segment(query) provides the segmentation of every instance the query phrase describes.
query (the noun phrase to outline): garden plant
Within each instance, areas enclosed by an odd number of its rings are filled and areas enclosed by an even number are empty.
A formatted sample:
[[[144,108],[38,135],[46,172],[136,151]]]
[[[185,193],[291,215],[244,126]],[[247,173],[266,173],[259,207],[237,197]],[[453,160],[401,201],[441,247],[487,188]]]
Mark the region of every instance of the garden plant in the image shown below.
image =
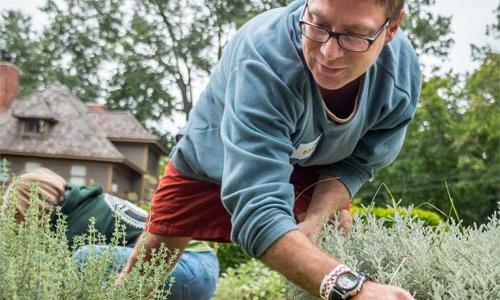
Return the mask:
[[[500,299],[500,251],[498,245],[500,238],[500,226],[499,209],[481,226],[465,227],[449,218],[444,221],[435,213],[414,208],[397,208],[353,207],[354,223],[348,236],[341,233],[336,223],[326,224],[318,242],[325,251],[342,260],[348,265],[368,274],[378,281],[398,285],[410,291],[416,299]],[[85,265],[80,265],[74,257],[75,249],[84,244],[96,245],[103,242],[103,237],[90,225],[87,235],[79,237],[72,248],[68,246],[65,233],[66,227],[63,216],[58,212],[55,218],[44,213],[39,208],[38,194],[34,185],[30,205],[25,223],[15,223],[13,206],[9,211],[8,216],[0,218],[0,272],[2,276],[0,283],[0,299],[167,299],[169,287],[175,278],[167,279],[166,271],[173,262],[159,259],[165,252],[154,253],[152,262],[144,262],[141,255],[139,264],[121,285],[113,284],[120,270],[113,267],[113,257],[111,252],[95,257],[91,255]],[[245,258],[241,263],[228,266],[221,276],[215,298],[221,300],[256,299],[316,299],[309,294],[292,284],[257,260]],[[119,223],[112,244],[120,245],[123,234]],[[0,199],[4,198],[0,186]]]
[[[174,279],[168,276],[167,271],[173,262],[158,259],[166,254],[164,248],[157,252],[152,254],[152,259],[145,263],[143,253],[139,257],[138,264],[121,285],[114,285],[120,271],[120,267],[116,266],[111,248],[95,258],[92,254],[94,245],[103,244],[105,239],[91,224],[87,235],[77,237],[73,246],[68,248],[65,219],[58,211],[55,216],[50,216],[42,211],[38,205],[40,201],[35,185],[32,190],[31,201],[25,221],[19,224],[14,221],[15,207],[11,205],[8,215],[0,217],[0,272],[2,279],[0,283],[0,299],[166,299],[171,285]],[[74,256],[76,249],[83,245],[90,245],[90,254],[86,264],[80,264]],[[122,224],[116,224],[112,246],[121,245],[124,235]],[[4,196],[0,188],[0,203]]]
[[[416,299],[500,299],[500,251],[498,245],[500,238],[500,219],[497,211],[484,225],[464,228],[461,224],[450,219],[436,223],[436,213],[410,208],[368,208],[354,208],[354,224],[349,235],[342,234],[335,224],[326,225],[319,240],[321,247],[330,254],[343,260],[347,265],[367,273],[377,281],[399,285],[410,291]],[[236,267],[230,268],[221,277],[216,299],[269,299],[269,295],[273,295],[272,299],[317,299],[285,279],[256,260],[251,260]]]
[[[450,219],[435,226],[427,226],[424,221],[412,216],[412,208],[395,210],[395,214],[386,218],[377,218],[368,213],[354,215],[355,220],[349,235],[343,235],[335,224],[327,225],[320,238],[320,244],[325,251],[342,260],[348,265],[373,277],[376,281],[398,285],[410,291],[416,299],[500,299],[500,251],[498,242],[500,241],[500,222],[498,211],[492,215],[488,222],[480,226],[464,227]],[[313,299],[311,296],[291,284],[288,284],[288,299]]]

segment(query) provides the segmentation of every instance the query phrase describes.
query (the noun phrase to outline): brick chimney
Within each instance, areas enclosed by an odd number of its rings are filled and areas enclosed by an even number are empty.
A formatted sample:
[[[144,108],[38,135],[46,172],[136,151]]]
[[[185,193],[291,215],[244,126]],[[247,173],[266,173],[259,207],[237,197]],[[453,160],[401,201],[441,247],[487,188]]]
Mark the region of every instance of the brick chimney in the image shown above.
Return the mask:
[[[14,58],[6,51],[0,48],[0,113],[5,112],[10,106],[13,100],[17,95],[18,91],[20,71],[14,64]]]

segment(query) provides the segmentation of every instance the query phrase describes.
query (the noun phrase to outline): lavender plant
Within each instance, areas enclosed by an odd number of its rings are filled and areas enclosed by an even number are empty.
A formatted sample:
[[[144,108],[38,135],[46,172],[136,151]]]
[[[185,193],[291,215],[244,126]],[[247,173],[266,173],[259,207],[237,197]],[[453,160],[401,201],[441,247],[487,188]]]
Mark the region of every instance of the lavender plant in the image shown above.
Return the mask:
[[[349,235],[343,235],[337,228],[336,224],[327,225],[320,238],[320,246],[327,252],[340,259],[353,268],[372,275],[376,281],[400,286],[410,291],[416,299],[500,299],[500,221],[498,212],[491,216],[487,224],[466,228],[452,222],[443,223],[433,227],[425,226],[424,222],[413,217],[409,208],[404,214],[397,213],[391,218],[391,227],[383,226],[386,221],[368,214],[361,219],[362,215],[354,215],[355,222]],[[287,283],[288,299],[317,299],[291,283]]]

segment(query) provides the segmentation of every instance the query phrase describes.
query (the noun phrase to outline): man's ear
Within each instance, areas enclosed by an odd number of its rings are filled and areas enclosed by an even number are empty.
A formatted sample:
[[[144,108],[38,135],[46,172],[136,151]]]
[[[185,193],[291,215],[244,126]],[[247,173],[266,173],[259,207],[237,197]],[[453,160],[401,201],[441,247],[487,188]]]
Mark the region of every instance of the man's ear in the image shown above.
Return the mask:
[[[394,38],[396,34],[398,29],[404,18],[405,14],[403,10],[402,10],[399,15],[398,18],[391,22],[387,29],[385,36],[385,44],[386,44],[392,41]]]

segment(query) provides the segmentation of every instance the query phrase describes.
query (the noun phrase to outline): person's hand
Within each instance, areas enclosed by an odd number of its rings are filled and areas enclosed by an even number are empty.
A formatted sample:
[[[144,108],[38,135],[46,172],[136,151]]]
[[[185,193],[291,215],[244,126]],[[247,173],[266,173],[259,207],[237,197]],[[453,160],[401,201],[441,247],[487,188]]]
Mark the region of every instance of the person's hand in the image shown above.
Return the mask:
[[[360,293],[352,298],[355,300],[414,300],[411,294],[405,290],[399,287],[385,284],[378,283],[373,281],[368,281],[364,283]]]
[[[297,225],[299,230],[303,233],[315,244],[321,232],[323,225],[323,221],[311,218],[305,218],[305,220],[301,222]],[[353,223],[353,219],[350,211],[350,207],[348,208],[341,209],[338,215],[339,223],[340,228],[344,234],[348,234],[350,232],[350,228]]]
[[[338,218],[339,218],[339,224],[340,228],[345,235],[349,234],[351,227],[353,223],[353,219],[351,214],[350,211],[350,206],[349,208],[345,208],[341,210],[340,210]]]
[[[117,278],[114,283],[115,285],[119,285],[123,284],[123,283],[125,279],[125,277],[127,274],[123,272],[121,272]]]

